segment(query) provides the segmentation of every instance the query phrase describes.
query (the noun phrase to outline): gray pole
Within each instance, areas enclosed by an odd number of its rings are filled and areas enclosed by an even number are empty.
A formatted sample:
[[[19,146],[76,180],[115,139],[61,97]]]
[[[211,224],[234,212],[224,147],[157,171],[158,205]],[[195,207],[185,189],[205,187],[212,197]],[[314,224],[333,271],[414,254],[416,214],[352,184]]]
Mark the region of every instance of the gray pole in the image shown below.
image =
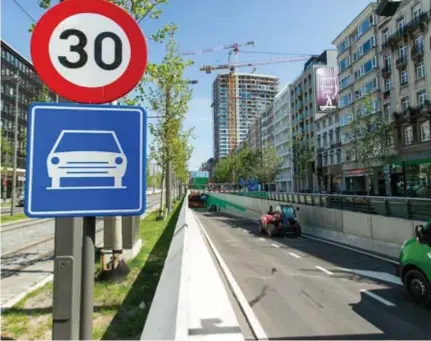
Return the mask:
[[[75,340],[79,339],[80,313],[81,277],[82,230],[82,219],[78,218],[56,218],[55,223],[55,242],[54,275],[53,304],[52,315],[53,319],[52,340]]]
[[[80,331],[79,335],[81,340],[92,340],[93,305],[94,280],[95,264],[95,244],[96,222],[96,217],[84,217],[83,227],[82,248],[82,271],[81,294],[81,306]]]
[[[18,128],[19,106],[19,89],[20,81],[17,76],[16,81],[15,113],[14,124],[14,143],[13,166],[12,178],[11,207],[11,216],[15,215],[16,211],[16,186],[17,168],[17,164],[18,142]]]

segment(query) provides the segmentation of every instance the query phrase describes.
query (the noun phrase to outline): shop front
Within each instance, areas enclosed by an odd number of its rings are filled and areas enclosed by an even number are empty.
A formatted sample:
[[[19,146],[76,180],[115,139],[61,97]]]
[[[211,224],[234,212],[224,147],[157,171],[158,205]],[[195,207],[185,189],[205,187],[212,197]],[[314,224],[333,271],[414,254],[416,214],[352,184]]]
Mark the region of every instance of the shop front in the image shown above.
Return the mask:
[[[349,192],[353,192],[366,194],[367,192],[366,170],[363,168],[356,168],[344,170],[343,175],[344,190]]]

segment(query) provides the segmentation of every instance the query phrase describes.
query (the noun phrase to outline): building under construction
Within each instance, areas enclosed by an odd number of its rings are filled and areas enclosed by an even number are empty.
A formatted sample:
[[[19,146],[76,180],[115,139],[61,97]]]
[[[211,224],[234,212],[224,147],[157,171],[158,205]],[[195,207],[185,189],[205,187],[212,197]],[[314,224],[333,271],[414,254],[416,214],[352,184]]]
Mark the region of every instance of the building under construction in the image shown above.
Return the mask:
[[[227,156],[233,151],[247,138],[249,126],[257,114],[263,111],[267,106],[271,104],[275,96],[279,90],[279,78],[274,76],[253,74],[253,73],[232,73],[219,74],[213,84],[213,117],[214,157],[216,161]]]

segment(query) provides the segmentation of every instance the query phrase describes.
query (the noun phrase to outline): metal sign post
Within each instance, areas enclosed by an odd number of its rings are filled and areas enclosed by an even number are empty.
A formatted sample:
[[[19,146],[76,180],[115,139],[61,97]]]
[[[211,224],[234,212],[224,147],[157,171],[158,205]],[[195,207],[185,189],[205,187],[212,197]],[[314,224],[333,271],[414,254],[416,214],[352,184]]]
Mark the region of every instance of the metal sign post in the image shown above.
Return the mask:
[[[55,236],[54,284],[53,307],[53,339],[92,339],[93,298],[96,216],[140,215],[145,211],[146,113],[141,107],[99,106],[95,104],[109,103],[129,93],[141,80],[147,64],[147,48],[144,35],[135,20],[123,9],[105,0],[68,0],[54,6],[45,13],[36,25],[31,38],[31,54],[35,69],[43,82],[56,94],[73,102],[94,105],[59,104],[36,103],[29,108],[27,150],[28,171],[25,200],[25,213],[32,218],[56,217]],[[105,46],[113,46],[113,52]]]

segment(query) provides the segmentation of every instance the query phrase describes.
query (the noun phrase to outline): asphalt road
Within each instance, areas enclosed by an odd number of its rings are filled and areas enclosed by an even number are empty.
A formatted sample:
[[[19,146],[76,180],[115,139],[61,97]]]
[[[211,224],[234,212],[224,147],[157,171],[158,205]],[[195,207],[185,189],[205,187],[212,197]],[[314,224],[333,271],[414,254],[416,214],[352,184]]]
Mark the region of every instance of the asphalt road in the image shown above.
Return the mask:
[[[270,238],[255,235],[256,225],[248,220],[220,213],[212,214],[200,211],[197,216],[230,269],[265,331],[270,339],[308,339],[312,340],[347,339],[431,339],[431,311],[415,306],[408,298],[398,279],[394,275],[394,265],[389,263],[334,246],[305,238]]]

